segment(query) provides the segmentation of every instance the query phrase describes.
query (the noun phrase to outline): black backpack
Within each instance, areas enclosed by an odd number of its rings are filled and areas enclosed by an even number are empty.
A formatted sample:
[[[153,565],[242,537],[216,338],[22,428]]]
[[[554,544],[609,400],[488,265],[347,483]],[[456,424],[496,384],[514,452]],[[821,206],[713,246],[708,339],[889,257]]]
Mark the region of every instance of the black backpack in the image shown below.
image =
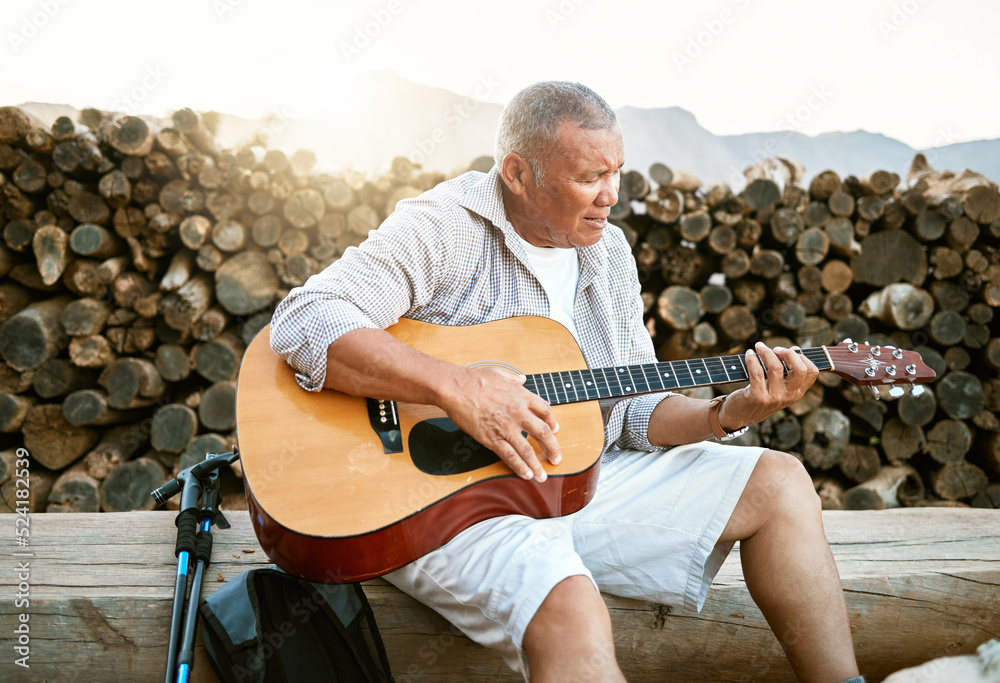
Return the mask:
[[[383,645],[369,604],[360,584],[329,584],[306,581],[276,569],[261,568],[248,571],[221,587],[204,601],[199,610],[203,620],[202,634],[206,653],[215,672],[223,683],[297,683],[301,681],[331,681],[343,683],[393,683]]]

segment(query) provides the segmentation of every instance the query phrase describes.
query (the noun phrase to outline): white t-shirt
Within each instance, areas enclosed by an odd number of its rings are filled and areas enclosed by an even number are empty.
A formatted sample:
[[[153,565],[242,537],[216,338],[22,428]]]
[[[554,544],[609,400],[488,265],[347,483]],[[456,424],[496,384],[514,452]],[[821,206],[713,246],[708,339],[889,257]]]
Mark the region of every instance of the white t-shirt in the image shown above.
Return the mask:
[[[561,248],[539,247],[531,244],[517,235],[539,280],[548,296],[550,307],[550,317],[563,325],[579,340],[573,317],[574,302],[579,278],[579,263],[576,248]]]

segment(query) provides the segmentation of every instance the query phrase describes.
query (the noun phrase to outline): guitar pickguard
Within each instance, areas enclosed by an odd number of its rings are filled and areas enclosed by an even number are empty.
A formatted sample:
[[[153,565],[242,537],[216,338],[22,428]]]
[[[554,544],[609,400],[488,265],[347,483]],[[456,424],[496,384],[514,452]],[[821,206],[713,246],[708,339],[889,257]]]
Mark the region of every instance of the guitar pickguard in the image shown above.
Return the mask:
[[[419,422],[410,431],[407,446],[414,466],[424,473],[437,476],[459,474],[473,471],[500,461],[499,456],[462,431],[447,417],[425,419]]]

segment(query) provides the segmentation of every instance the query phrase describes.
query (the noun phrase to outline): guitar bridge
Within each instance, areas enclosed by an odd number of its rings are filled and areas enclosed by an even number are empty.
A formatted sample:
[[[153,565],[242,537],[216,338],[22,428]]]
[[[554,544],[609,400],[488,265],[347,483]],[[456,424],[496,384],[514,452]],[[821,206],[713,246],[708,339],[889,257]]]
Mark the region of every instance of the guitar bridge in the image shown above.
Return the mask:
[[[382,399],[366,398],[370,424],[381,440],[385,454],[403,453],[403,447],[399,419],[399,415],[396,402]]]

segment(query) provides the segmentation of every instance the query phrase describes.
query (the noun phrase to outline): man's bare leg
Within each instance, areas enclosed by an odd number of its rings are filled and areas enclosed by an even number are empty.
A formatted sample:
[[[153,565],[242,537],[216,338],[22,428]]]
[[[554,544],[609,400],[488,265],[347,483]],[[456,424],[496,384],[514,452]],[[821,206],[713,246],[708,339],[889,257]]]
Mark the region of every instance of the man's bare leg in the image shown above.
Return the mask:
[[[720,540],[727,541],[739,540],[743,573],[750,593],[781,644],[798,680],[819,683],[838,683],[858,674],[844,597],[839,575],[822,526],[821,505],[808,474],[799,461],[792,456],[774,451],[764,451]]]
[[[625,681],[615,659],[610,617],[603,599],[588,577],[577,575],[565,579],[554,587],[531,620],[525,634],[523,643],[532,683],[580,682],[619,683]]]

